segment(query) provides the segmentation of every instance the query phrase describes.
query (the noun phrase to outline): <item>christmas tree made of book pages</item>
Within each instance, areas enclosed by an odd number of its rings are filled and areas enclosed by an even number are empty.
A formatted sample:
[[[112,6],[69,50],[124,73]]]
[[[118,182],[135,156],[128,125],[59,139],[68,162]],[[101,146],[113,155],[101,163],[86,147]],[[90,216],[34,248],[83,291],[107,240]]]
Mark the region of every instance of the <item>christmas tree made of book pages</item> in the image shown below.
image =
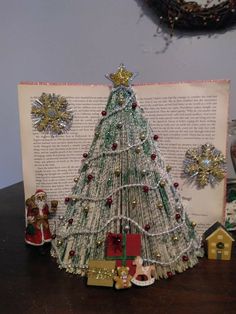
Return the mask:
[[[185,212],[178,189],[178,183],[171,180],[170,167],[166,165],[158,146],[158,135],[154,134],[139,105],[130,84],[134,74],[127,69],[121,64],[116,73],[111,74],[107,77],[114,83],[105,109],[101,113],[101,118],[96,127],[94,137],[89,151],[83,154],[83,161],[70,196],[66,197],[67,209],[63,217],[61,217],[52,244],[52,255],[56,258],[60,268],[64,268],[71,273],[85,275],[89,260],[106,260],[106,254],[107,238],[113,234],[113,244],[115,248],[120,242],[119,234],[135,234],[141,236],[141,256],[145,265],[155,264],[157,278],[167,278],[175,274],[195,265],[198,261],[198,257],[202,256],[201,241],[194,229],[195,224],[189,220]]]

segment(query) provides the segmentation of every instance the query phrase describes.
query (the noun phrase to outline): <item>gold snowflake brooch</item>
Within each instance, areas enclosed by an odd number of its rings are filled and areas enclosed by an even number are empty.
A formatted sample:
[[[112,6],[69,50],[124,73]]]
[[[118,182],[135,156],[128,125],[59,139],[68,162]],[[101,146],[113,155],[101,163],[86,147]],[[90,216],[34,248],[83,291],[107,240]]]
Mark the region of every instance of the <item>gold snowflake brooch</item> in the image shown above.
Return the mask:
[[[209,184],[214,187],[216,183],[220,182],[225,176],[226,170],[226,163],[224,155],[217,149],[211,144],[204,144],[197,148],[188,149],[185,155],[184,166],[184,174],[191,180],[189,181],[195,182],[198,188],[203,188]]]
[[[71,128],[73,118],[73,114],[65,97],[59,95],[42,93],[39,99],[37,99],[33,102],[31,111],[32,119],[34,123],[34,127],[40,132],[49,133],[53,136],[63,134]]]

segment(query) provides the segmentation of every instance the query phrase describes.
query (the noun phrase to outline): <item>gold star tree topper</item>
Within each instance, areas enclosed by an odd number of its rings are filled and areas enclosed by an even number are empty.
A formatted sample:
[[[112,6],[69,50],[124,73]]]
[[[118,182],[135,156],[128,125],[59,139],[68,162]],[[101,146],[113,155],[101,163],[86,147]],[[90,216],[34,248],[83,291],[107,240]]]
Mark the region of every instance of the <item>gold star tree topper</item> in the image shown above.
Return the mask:
[[[114,87],[117,87],[121,85],[128,87],[130,84],[130,79],[131,81],[134,77],[134,73],[128,71],[124,65],[122,63],[118,68],[118,70],[114,73],[112,73],[106,76],[109,79],[113,82]]]

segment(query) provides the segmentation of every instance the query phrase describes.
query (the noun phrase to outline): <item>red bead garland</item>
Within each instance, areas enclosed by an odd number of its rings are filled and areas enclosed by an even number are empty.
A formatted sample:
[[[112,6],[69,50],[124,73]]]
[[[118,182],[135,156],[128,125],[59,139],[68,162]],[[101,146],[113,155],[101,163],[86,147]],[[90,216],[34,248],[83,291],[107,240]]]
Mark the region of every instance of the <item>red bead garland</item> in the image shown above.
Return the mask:
[[[104,110],[101,112],[102,116],[106,116],[107,114],[108,113]]]
[[[88,182],[89,182],[94,178],[92,174],[90,174],[87,176]]]
[[[75,255],[75,252],[76,251],[72,250],[69,252],[69,256],[72,257]]]
[[[157,157],[155,153],[151,154],[151,159],[153,160],[157,159],[155,158]]]
[[[116,150],[118,145],[117,143],[113,143],[112,146],[112,150]]]
[[[173,184],[175,188],[178,188],[179,184],[180,183],[176,182]]]
[[[157,141],[159,137],[156,133],[153,137],[154,140]]]
[[[137,107],[137,102],[133,102],[132,105],[132,109],[134,109],[134,111]]]
[[[68,221],[69,224],[72,224],[73,222],[73,218],[70,218]]]
[[[83,153],[83,157],[86,158],[88,157],[88,154],[87,153]]]
[[[181,216],[178,212],[175,216],[176,220],[178,220],[182,217]]]
[[[106,201],[106,204],[109,206],[111,206],[112,202],[113,202],[112,197],[108,197]]]
[[[147,186],[143,186],[143,191],[146,193],[150,192],[149,191],[149,187]]]
[[[70,198],[69,197],[65,197],[65,201],[64,199],[65,204],[68,204],[70,200]]]
[[[173,277],[173,273],[171,271],[167,272],[167,274],[168,278],[172,278]]]
[[[149,231],[151,227],[150,226],[149,224],[146,224],[144,228],[146,230],[144,231]]]
[[[183,261],[186,262],[189,260],[188,256],[184,255],[182,258]]]

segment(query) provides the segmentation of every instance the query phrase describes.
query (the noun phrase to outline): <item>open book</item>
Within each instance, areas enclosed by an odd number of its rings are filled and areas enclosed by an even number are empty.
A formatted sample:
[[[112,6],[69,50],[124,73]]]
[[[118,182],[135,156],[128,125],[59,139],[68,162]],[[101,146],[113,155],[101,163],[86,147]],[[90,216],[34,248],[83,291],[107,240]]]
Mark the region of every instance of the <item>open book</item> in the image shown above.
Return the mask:
[[[94,129],[101,116],[100,112],[104,110],[110,90],[110,86],[100,85],[61,84],[51,83],[22,83],[18,85],[19,95],[19,105],[22,151],[23,172],[25,195],[25,199],[34,194],[36,189],[40,188],[46,191],[48,196],[48,201],[55,199],[59,201],[58,215],[63,214],[65,210],[64,198],[70,193],[82,159],[83,153],[88,151],[94,135]],[[171,174],[174,180],[178,182],[181,194],[190,218],[197,223],[197,230],[201,233],[217,220],[222,222],[224,214],[225,196],[225,184],[224,180],[214,188],[207,186],[203,189],[197,189],[195,185],[190,185],[183,177],[183,162],[186,150],[206,143],[211,143],[226,155],[227,127],[229,95],[229,81],[199,81],[195,82],[170,83],[143,85],[133,85],[139,105],[144,109],[144,115],[148,118],[153,130],[159,137],[159,146],[166,163],[172,166]],[[72,127],[67,133],[52,137],[36,130],[33,125],[31,113],[32,104],[44,92],[64,96],[70,105],[74,115]]]

